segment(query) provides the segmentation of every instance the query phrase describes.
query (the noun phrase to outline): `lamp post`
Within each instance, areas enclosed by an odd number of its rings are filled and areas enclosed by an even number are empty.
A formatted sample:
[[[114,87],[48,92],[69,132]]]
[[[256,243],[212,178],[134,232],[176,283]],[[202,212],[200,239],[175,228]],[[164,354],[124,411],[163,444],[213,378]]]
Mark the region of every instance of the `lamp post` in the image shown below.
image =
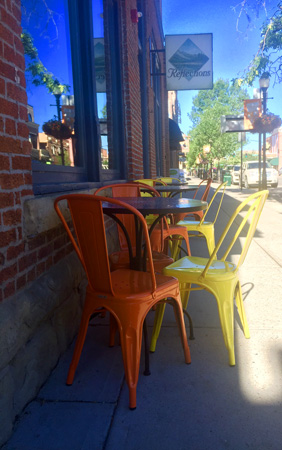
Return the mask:
[[[268,73],[264,73],[261,77],[259,81],[260,89],[262,93],[262,112],[265,116],[267,107],[266,106],[267,96],[267,92],[269,85],[270,81]],[[262,190],[267,189],[266,167],[266,132],[263,132],[263,162],[262,183]],[[261,170],[260,166],[258,170]]]
[[[58,121],[61,121],[61,108],[60,101],[62,93],[58,81],[55,85],[55,86],[53,89],[53,95],[54,95],[56,100],[57,114]],[[62,162],[63,167],[65,165],[64,156],[64,152],[63,141],[61,137],[60,139],[60,146]]]

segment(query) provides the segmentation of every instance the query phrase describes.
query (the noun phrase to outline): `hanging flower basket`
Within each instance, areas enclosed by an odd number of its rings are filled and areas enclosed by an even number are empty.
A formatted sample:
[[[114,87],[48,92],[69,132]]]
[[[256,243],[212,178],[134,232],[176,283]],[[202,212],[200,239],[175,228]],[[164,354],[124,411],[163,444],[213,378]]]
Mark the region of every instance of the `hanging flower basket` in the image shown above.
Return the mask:
[[[281,125],[281,120],[279,116],[272,114],[266,114],[262,115],[256,119],[255,118],[253,130],[250,131],[253,133],[270,133]]]
[[[72,133],[71,129],[65,124],[57,120],[48,120],[50,121],[44,123],[42,128],[45,134],[55,137],[57,139],[68,139],[71,137]]]

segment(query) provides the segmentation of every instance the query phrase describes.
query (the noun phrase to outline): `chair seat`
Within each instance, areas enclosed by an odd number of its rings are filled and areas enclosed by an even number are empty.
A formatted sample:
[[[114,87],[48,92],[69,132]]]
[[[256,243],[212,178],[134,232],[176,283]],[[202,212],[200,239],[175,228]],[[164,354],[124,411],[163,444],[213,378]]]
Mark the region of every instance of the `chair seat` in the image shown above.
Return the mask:
[[[199,221],[193,221],[183,220],[179,222],[178,223],[177,225],[181,226],[185,226],[187,229],[189,226],[189,230],[192,229],[196,229],[200,225],[201,227],[205,226],[207,227],[215,225],[211,222],[206,221],[201,223],[201,226]]]
[[[187,276],[189,276],[189,282],[196,282],[196,281],[202,273],[210,259],[206,258],[189,256],[180,259],[168,266],[164,270],[164,274],[172,276],[176,276],[176,271],[180,283],[183,282],[187,282]],[[214,260],[208,270],[205,278],[208,280],[209,279],[220,277],[219,281],[223,281],[230,278],[234,276],[233,273],[236,269],[236,264],[226,261]]]
[[[113,289],[116,297],[123,297],[128,300],[132,297],[135,301],[139,294],[144,301],[144,297],[148,296],[148,299],[152,300],[152,281],[151,274],[146,272],[135,271],[127,269],[119,269],[111,273]],[[156,280],[158,293],[161,294],[162,290],[165,291],[175,288],[177,293],[179,291],[179,287],[178,280],[174,278],[159,274],[155,275]]]
[[[109,257],[111,268],[111,270],[124,269],[129,269],[130,265],[129,259],[129,255],[128,251],[119,251],[111,254]],[[157,251],[153,251],[152,253],[155,272],[162,273],[163,268],[173,263],[174,262],[173,258],[169,257],[169,256]]]

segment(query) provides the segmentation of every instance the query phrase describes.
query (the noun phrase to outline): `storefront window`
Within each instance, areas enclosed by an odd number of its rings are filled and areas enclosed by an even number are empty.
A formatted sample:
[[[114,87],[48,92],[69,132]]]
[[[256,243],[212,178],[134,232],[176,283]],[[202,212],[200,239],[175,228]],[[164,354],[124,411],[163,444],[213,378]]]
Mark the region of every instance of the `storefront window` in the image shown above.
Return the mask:
[[[94,45],[96,84],[96,94],[100,133],[102,170],[120,170],[120,164],[121,130],[120,126],[121,122],[121,92],[119,76],[120,72],[118,25],[118,16],[117,3],[114,1],[103,2],[103,0],[92,0]]]
[[[44,2],[35,2],[31,0],[23,0],[22,5],[22,25],[23,29],[22,40],[24,45],[26,64],[26,75],[28,106],[28,118],[29,138],[32,145],[32,159],[41,164],[50,165],[75,166],[77,149],[76,138],[74,106],[74,95],[70,43],[70,35],[67,2],[50,0],[48,5]]]

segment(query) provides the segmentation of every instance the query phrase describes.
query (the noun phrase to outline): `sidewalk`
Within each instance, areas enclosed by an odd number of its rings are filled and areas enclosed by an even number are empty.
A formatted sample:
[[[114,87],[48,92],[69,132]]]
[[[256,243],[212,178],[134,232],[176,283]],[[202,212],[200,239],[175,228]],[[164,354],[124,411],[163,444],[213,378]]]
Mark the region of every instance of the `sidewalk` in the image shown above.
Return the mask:
[[[143,377],[144,358],[142,358],[137,394],[137,409],[133,411],[128,410],[128,390],[125,381],[120,347],[108,348],[108,320],[97,319],[90,325],[85,345],[73,385],[68,388],[65,384],[66,377],[73,350],[74,343],[62,358],[35,400],[28,405],[16,424],[13,436],[3,449],[8,450],[149,450],[153,449],[176,450],[281,450],[282,388],[282,254],[282,195],[273,189],[264,210],[246,260],[241,270],[240,276],[251,338],[246,340],[239,325],[237,312],[235,310],[235,343],[236,367],[229,367],[227,351],[224,345],[215,299],[206,292],[194,292],[189,301],[189,311],[193,319],[196,339],[189,342],[191,352],[192,364],[186,366],[172,309],[167,306],[163,325],[155,353],[150,358],[151,376]],[[215,236],[219,236],[235,206],[255,190],[242,190],[231,185],[227,190],[217,223]],[[192,251],[207,257],[205,243],[195,239],[191,244]],[[151,328],[155,312],[150,312],[148,321]]]

